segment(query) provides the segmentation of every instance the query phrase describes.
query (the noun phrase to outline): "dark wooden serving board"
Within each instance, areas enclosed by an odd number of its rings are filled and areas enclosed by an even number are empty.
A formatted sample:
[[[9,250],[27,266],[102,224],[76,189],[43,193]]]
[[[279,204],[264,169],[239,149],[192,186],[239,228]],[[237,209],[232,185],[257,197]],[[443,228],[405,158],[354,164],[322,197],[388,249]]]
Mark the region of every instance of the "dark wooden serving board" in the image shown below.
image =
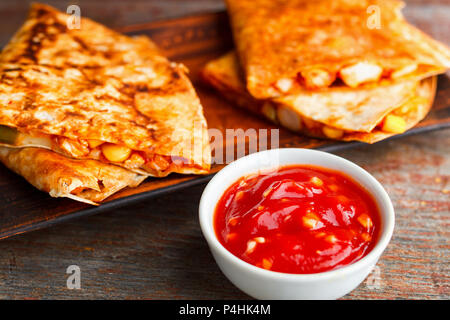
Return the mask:
[[[220,12],[126,27],[118,30],[130,35],[145,34],[152,38],[172,60],[184,63],[190,70],[190,77],[194,84],[202,102],[209,127],[218,129],[223,132],[227,129],[276,129],[275,126],[264,120],[234,107],[226,102],[212,90],[202,84],[199,80],[199,71],[206,62],[219,56],[232,48],[232,40],[226,13]],[[154,197],[162,194],[179,190],[208,181],[223,165],[214,165],[209,176],[191,176],[173,175],[163,179],[148,179],[138,188],[124,190],[111,197],[102,205],[95,207],[64,198],[52,198],[47,194],[36,189],[19,176],[0,165],[0,239],[42,228],[71,219],[113,209],[134,202]],[[439,78],[438,91],[432,111],[418,126],[397,138],[405,135],[446,128],[450,128],[450,79],[445,75]],[[296,147],[313,148],[329,151],[333,151],[355,146],[360,143],[338,143],[324,140],[312,139],[294,134],[280,128],[280,147]],[[232,147],[239,142],[233,140],[225,147]]]

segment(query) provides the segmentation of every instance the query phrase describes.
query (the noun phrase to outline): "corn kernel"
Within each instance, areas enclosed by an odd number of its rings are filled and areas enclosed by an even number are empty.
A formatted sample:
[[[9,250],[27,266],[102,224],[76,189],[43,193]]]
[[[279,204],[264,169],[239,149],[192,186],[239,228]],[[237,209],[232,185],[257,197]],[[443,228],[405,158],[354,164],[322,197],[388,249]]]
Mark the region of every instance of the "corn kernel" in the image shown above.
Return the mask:
[[[401,117],[390,114],[385,117],[382,127],[382,131],[393,133],[402,133],[406,131],[406,121]]]
[[[277,117],[276,110],[273,105],[273,104],[269,102],[265,102],[261,110],[262,113],[265,117],[274,122],[277,122]]]
[[[371,228],[373,225],[371,218],[366,214],[361,214],[357,219],[360,224],[365,228]]]
[[[315,226],[319,223],[318,222],[317,220],[305,217],[302,217],[303,225],[308,228],[312,229],[316,227]]]
[[[312,229],[316,227],[320,221],[319,220],[318,216],[311,212],[309,212],[304,216],[302,217],[302,221],[304,226],[310,229]]]
[[[246,254],[250,254],[255,250],[257,243],[256,241],[252,240],[251,240],[247,242],[247,245]]]
[[[333,243],[337,242],[338,238],[337,240],[336,236],[332,235],[328,235],[325,239],[325,241],[330,242],[328,243]]]
[[[322,133],[323,132],[325,136],[331,139],[338,139],[342,137],[344,133],[344,131],[342,130],[326,126],[325,125],[322,129]]]
[[[364,241],[369,241],[373,238],[367,233],[363,233],[362,232],[361,237]]]
[[[229,233],[227,236],[227,240],[230,241],[231,241],[237,238],[238,234],[237,236],[237,233]]]
[[[316,234],[317,239],[318,238],[321,238],[325,236],[327,234],[323,232],[320,232]]]
[[[235,200],[240,200],[244,195],[244,191],[239,191],[236,193]]]
[[[86,141],[88,142],[90,148],[94,149],[95,148],[99,146],[105,142],[102,142],[104,141],[91,139]]]
[[[336,192],[338,190],[338,186],[334,184],[328,186],[331,191]]]
[[[311,182],[318,187],[322,186],[323,185],[323,181],[319,178],[314,176],[314,177],[311,178]]]
[[[231,226],[235,226],[238,222],[238,218],[231,218],[228,220],[228,224]]]
[[[265,238],[263,237],[258,237],[254,238],[254,242],[255,241],[258,243],[265,243]]]
[[[264,259],[266,258],[263,259],[261,264],[263,268],[268,270],[271,269],[273,263],[268,259]]]
[[[131,149],[127,147],[109,143],[106,143],[102,145],[102,152],[107,159],[112,162],[121,162],[125,161],[129,157],[131,153]]]

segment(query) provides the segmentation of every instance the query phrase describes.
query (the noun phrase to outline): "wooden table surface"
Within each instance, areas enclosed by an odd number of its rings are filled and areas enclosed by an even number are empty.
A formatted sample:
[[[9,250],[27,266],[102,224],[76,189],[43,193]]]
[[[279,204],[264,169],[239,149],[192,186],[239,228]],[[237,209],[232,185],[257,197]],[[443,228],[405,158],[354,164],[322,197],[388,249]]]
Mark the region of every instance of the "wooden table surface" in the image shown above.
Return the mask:
[[[197,216],[198,202],[204,185],[124,208],[66,223],[42,230],[0,241],[0,298],[9,299],[242,299],[250,298],[232,285],[221,273],[214,261],[201,234]],[[375,273],[343,299],[450,299],[450,130],[442,130],[361,147],[336,153],[364,167],[384,185],[396,208],[396,227],[392,241],[378,263]],[[113,0],[108,2],[94,1],[75,1],[81,6],[82,14],[113,27],[117,27],[188,14],[223,9],[222,1],[208,0],[123,1]],[[445,1],[410,0],[404,12],[411,22],[445,43],[450,44],[450,3]],[[23,20],[29,1],[0,1],[0,45],[4,45]],[[71,265],[78,265],[81,270],[81,289],[68,290],[66,268]],[[72,2],[52,0],[47,3],[63,9]]]

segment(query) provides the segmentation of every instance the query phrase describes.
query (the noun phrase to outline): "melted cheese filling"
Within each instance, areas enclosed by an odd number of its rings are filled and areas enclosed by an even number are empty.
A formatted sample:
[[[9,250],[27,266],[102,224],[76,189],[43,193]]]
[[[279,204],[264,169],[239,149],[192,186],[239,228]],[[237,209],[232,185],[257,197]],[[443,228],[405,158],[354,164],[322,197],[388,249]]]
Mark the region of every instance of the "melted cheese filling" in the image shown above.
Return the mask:
[[[75,140],[60,136],[55,136],[39,133],[24,133],[8,126],[0,125],[0,143],[18,147],[37,147],[49,149],[73,158],[80,159],[93,159],[116,164],[141,174],[159,176],[174,167],[192,166],[186,158],[181,161],[173,161],[172,157],[155,154],[149,154],[142,151],[132,150],[128,147],[96,140]]]

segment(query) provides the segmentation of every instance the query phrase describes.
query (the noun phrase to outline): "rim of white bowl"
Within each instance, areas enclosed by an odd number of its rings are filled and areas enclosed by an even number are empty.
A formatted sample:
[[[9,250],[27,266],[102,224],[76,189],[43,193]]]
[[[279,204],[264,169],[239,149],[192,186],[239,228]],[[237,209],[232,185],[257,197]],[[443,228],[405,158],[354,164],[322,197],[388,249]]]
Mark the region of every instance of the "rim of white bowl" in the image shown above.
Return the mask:
[[[395,222],[395,212],[391,201],[387,193],[381,184],[369,172],[352,162],[344,158],[323,151],[299,148],[278,148],[257,152],[243,157],[230,163],[216,174],[210,181],[205,188],[200,199],[199,210],[199,219],[202,232],[209,245],[214,246],[221,255],[238,266],[265,277],[269,277],[289,281],[297,280],[308,281],[324,280],[328,278],[341,277],[354,272],[362,268],[367,267],[376,262],[386,248],[393,234]],[[207,212],[206,208],[209,195],[215,192],[216,184],[220,185],[220,199],[225,191],[234,181],[230,184],[225,186],[219,184],[222,176],[226,175],[229,171],[233,170],[243,162],[266,156],[268,153],[278,153],[301,152],[315,154],[320,157],[327,157],[332,160],[338,161],[345,165],[358,171],[364,178],[360,179],[344,172],[347,175],[362,186],[361,180],[366,179],[367,184],[371,184],[377,191],[381,197],[376,197],[371,190],[367,190],[374,199],[380,211],[382,208],[382,203],[386,204],[387,210],[387,221],[380,212],[383,227],[378,237],[376,244],[369,253],[357,261],[337,269],[323,272],[307,274],[300,274],[286,273],[268,270],[257,267],[239,258],[226,249],[220,242],[217,237],[215,232],[213,223],[208,223],[208,217],[215,214],[217,202],[212,206],[212,212]],[[298,164],[308,164],[299,162],[294,164],[279,164],[279,167]],[[256,169],[240,176],[241,177],[255,172],[262,168],[254,168]],[[326,168],[337,171],[322,165],[316,165],[320,167]],[[309,165],[315,165],[310,162]]]

